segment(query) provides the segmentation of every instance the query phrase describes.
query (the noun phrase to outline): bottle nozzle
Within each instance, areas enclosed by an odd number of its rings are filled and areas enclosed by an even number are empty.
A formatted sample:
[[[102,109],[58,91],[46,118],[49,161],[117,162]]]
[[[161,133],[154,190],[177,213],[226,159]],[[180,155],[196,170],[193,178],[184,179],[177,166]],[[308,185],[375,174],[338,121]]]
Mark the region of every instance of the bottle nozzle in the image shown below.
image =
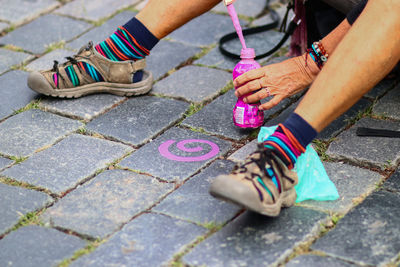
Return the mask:
[[[239,56],[243,59],[254,59],[255,57],[255,50],[252,48],[242,48],[241,51],[241,56]]]
[[[223,0],[224,4],[227,6],[233,4],[235,0]]]

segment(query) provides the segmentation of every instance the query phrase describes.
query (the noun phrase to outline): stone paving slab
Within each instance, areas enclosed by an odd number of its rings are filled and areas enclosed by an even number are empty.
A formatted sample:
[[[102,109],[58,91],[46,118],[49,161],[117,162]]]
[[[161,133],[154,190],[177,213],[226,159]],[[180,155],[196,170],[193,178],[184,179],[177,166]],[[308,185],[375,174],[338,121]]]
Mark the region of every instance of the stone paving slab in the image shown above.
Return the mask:
[[[352,207],[358,203],[363,195],[369,194],[376,188],[378,183],[384,178],[378,173],[341,163],[334,163],[324,162],[324,166],[329,177],[336,187],[339,194],[339,199],[334,201],[314,201],[310,200],[301,202],[300,205],[308,207],[313,207],[331,212],[344,214],[348,212]]]
[[[335,228],[319,239],[310,247],[314,250],[320,250],[327,254],[362,264],[373,266],[382,265],[391,261],[396,258],[400,250],[400,229],[398,226],[400,222],[399,214],[400,210],[400,199],[399,195],[388,192],[376,192],[369,196],[359,205],[338,222]]]
[[[6,158],[0,157],[0,170],[1,170],[7,167],[13,163],[13,161]]]
[[[206,106],[200,111],[184,120],[181,124],[191,127],[201,128],[211,133],[224,136],[232,139],[239,140],[248,136],[255,129],[245,129],[237,127],[233,124],[232,118],[233,114],[232,111],[238,98],[234,94],[234,90],[230,90],[222,96],[219,97],[211,103]],[[286,99],[275,107],[269,110],[264,111],[264,118],[267,118],[287,106],[290,100]],[[265,99],[262,103],[265,103]],[[214,115],[218,113],[218,116]]]
[[[10,25],[6,23],[2,22],[0,22],[0,32],[1,32],[9,27],[10,27]]]
[[[194,64],[198,64],[204,66],[213,67],[226,70],[232,71],[235,66],[239,61],[239,60],[229,58],[229,57],[225,56],[219,51],[218,47],[214,48],[204,56],[194,62]]]
[[[147,69],[151,71],[155,80],[159,79],[163,76],[169,71],[183,63],[196,54],[201,52],[201,49],[197,47],[184,44],[178,42],[174,42],[162,40],[151,50],[151,54],[146,58],[147,64]]]
[[[228,160],[231,160],[236,162],[240,162],[244,161],[249,154],[253,152],[257,149],[258,140],[256,139],[254,139],[254,140],[248,143],[247,144],[236,151],[231,155],[228,158]]]
[[[92,132],[96,132],[108,137],[119,140],[123,142],[138,146],[147,142],[169,126],[181,118],[190,105],[181,101],[157,97],[144,96],[140,97],[131,98],[119,106],[105,114],[95,119],[87,124],[87,129]]]
[[[59,5],[58,1],[54,0],[27,1],[25,0],[2,0],[1,3],[2,7],[0,10],[0,19],[10,22],[14,25],[18,25],[39,15],[47,12],[53,9]]]
[[[166,96],[183,98],[189,101],[196,102],[201,102],[210,99],[218,94],[219,91],[226,86],[231,79],[231,75],[227,72],[219,70],[195,66],[186,66],[173,73],[166,78],[155,84],[152,90],[152,93],[158,93]]]
[[[85,266],[167,266],[168,262],[172,260],[172,256],[182,251],[185,246],[194,241],[197,237],[206,233],[206,229],[187,222],[177,220],[163,215],[151,214],[144,214],[139,217],[128,224],[118,233],[111,237],[109,241],[103,244],[92,253],[81,258],[71,264],[70,267]]]
[[[35,154],[27,160],[4,171],[0,174],[10,178],[47,189],[58,195],[72,188],[92,175],[98,170],[105,168],[109,164],[132,151],[132,148],[118,143],[86,136],[73,134],[50,148]]]
[[[235,9],[238,14],[243,16],[254,17],[261,13],[265,7],[266,3],[266,1],[260,0],[256,0],[252,1],[237,1],[234,3]],[[212,9],[212,11],[219,12],[223,12],[228,14],[227,9],[224,3],[222,3],[222,2]]]
[[[210,136],[180,128],[172,128],[153,141],[145,145],[121,162],[120,166],[129,168],[134,170],[138,170],[169,181],[182,181],[190,176],[203,167],[213,159],[226,153],[231,148],[231,143],[227,141]]]
[[[363,96],[373,100],[380,97],[386,93],[388,91],[393,88],[396,82],[396,79],[385,79],[380,82],[372,89],[366,94]]]
[[[22,216],[29,212],[41,209],[52,202],[52,198],[46,194],[41,192],[36,191],[14,186],[10,186],[5,184],[0,183],[0,204],[1,202],[0,211],[0,235],[7,230],[12,228],[19,220]]]
[[[363,118],[348,130],[339,135],[336,140],[331,143],[326,153],[330,156],[337,159],[348,159],[358,164],[366,164],[379,167],[392,167],[398,165],[400,158],[400,140],[397,138],[373,137],[362,137],[356,136],[356,131],[357,127],[364,127],[394,130],[400,130],[400,123],[382,120],[378,120],[369,118]]]
[[[383,189],[396,193],[400,193],[400,169],[397,169],[395,173],[387,180],[385,182],[383,185]]]
[[[194,19],[166,37],[172,38],[174,40],[182,42],[188,44],[199,46],[207,46],[216,43],[223,35],[228,33],[234,31],[234,28],[231,20],[229,16],[219,15],[208,12]]]
[[[335,258],[324,256],[313,255],[309,254],[311,255],[302,255],[295,258],[288,262],[285,266],[288,267],[295,267],[314,266],[335,267],[354,267],[359,265],[352,264],[348,262]]]
[[[31,58],[32,56],[26,53],[21,52],[17,52],[6,49],[4,49],[0,48],[0,74],[10,69],[12,66],[23,63],[25,61]]]
[[[59,227],[63,229],[70,229],[76,232],[96,238],[103,238],[120,228],[123,224],[127,222],[136,215],[152,206],[164,195],[173,188],[173,184],[161,183],[153,178],[128,171],[118,170],[111,170],[102,173],[89,182],[73,191],[59,201],[42,215],[42,220],[50,224],[54,227]]]
[[[202,265],[211,266],[267,266],[275,264],[289,255],[296,244],[304,240],[317,231],[320,221],[327,217],[325,214],[315,211],[298,207],[294,207],[282,211],[279,217],[275,218],[268,217],[249,212],[245,213],[236,219],[221,230],[198,245],[188,254],[182,259],[185,263],[198,266]]]
[[[1,240],[0,241],[0,266],[13,266],[38,267],[57,266],[63,259],[73,257],[74,252],[85,247],[86,246],[86,242],[74,236],[65,234],[54,229],[46,228],[32,225],[30,226],[23,227],[11,233]]]
[[[269,13],[265,15],[260,17],[251,22],[251,25],[254,26],[259,26],[271,23],[273,22],[273,19]],[[286,5],[282,5],[282,6],[274,10],[278,13],[279,17],[279,26],[276,28],[280,29],[279,28],[284,17],[287,9]],[[293,10],[290,10],[288,16],[289,21],[294,15],[294,14]]]
[[[55,11],[55,13],[59,14],[66,15],[87,20],[96,21],[113,14],[117,11],[139,2],[139,0],[130,0],[120,1],[110,0],[94,1],[77,0],[70,2]]]
[[[16,111],[24,107],[39,96],[37,93],[28,88],[26,83],[27,79],[27,73],[22,71],[12,71],[7,73],[0,76],[0,92],[2,96],[2,102],[0,106],[0,120],[12,114]]]
[[[8,44],[23,48],[28,51],[39,54],[43,53],[50,44],[57,43],[61,41],[67,41],[78,35],[91,27],[91,25],[85,22],[75,20],[65,17],[50,14],[41,17],[28,24],[21,27],[9,33],[0,39],[0,44]],[[57,24],[57,27],[53,26]]]
[[[378,101],[376,105],[374,106],[373,110],[373,114],[377,115],[381,115],[392,119],[399,120],[400,120],[400,111],[399,107],[400,95],[400,85],[397,86],[397,87],[392,90]]]
[[[63,138],[67,135],[78,130],[83,124],[79,122],[35,109],[32,109],[13,116],[0,124],[0,151],[3,155],[24,157],[32,154],[37,150],[48,146]]]
[[[47,70],[52,68],[54,63],[54,60],[56,60],[60,63],[62,63],[66,61],[65,57],[72,56],[73,53],[71,51],[63,49],[58,49],[53,51],[52,51],[37,59],[33,61],[26,66],[26,69],[30,71],[34,71]]]
[[[76,99],[64,99],[48,97],[44,97],[39,103],[39,107],[45,110],[66,116],[86,121],[89,121],[98,116],[104,113],[120,103],[127,98],[109,94],[93,94],[95,95],[90,95]]]
[[[93,44],[97,44],[109,37],[113,33],[117,30],[117,27],[123,25],[137,14],[130,11],[124,11],[110,19],[105,22],[100,26],[92,29],[78,38],[66,44],[66,47],[76,50],[76,51],[87,44],[91,40]],[[116,3],[120,3],[122,1],[113,1]],[[92,3],[100,3],[98,0]]]
[[[347,111],[342,115],[327,126],[323,131],[318,134],[317,138],[320,139],[324,140],[328,140],[332,138],[345,129],[346,126],[350,124],[351,119],[354,119],[357,115],[358,114],[364,112],[368,107],[372,105],[370,101],[365,99],[361,99]]]
[[[202,224],[211,224],[219,225],[224,223],[233,218],[240,210],[240,208],[231,204],[213,198],[209,193],[210,184],[219,174],[229,174],[235,165],[231,162],[226,160],[222,161],[218,160],[209,167],[189,180],[166,198],[158,205],[152,211],[163,213],[170,216]]]

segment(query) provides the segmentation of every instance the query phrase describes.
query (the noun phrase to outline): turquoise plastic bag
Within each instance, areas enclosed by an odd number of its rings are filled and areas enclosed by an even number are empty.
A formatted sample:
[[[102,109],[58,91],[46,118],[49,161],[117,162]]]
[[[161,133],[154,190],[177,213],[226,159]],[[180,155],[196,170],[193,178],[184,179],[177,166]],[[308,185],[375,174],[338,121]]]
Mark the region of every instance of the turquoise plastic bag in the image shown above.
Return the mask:
[[[298,158],[295,167],[295,169],[298,175],[299,181],[295,188],[297,195],[296,203],[306,200],[315,200],[320,201],[335,200],[339,198],[339,195],[335,185],[333,183],[329,178],[321,161],[318,155],[311,145],[308,145],[305,152]],[[273,126],[269,127],[261,127],[258,137],[258,142],[263,142],[267,137],[273,133],[277,126]]]

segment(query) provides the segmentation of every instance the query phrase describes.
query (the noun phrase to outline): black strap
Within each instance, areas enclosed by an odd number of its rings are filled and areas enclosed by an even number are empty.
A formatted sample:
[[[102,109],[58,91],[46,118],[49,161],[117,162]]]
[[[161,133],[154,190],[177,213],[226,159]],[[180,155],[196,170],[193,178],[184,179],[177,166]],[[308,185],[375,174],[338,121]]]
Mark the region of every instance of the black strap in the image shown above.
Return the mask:
[[[266,31],[277,28],[279,24],[280,19],[278,13],[274,10],[270,10],[270,12],[273,22],[260,26],[252,28],[244,29],[242,34],[245,36],[254,34]],[[284,35],[279,43],[274,47],[270,50],[265,53],[259,55],[254,58],[256,59],[260,59],[270,55],[277,51],[286,41],[292,34],[301,21],[293,18],[290,23]],[[240,59],[240,55],[232,53],[226,50],[223,46],[227,42],[238,38],[236,31],[231,33],[227,34],[220,38],[219,43],[219,49],[222,54],[231,58],[236,59]],[[288,14],[293,7],[293,3],[294,2],[290,1],[287,7],[287,11],[281,25],[281,30],[285,28]]]
[[[356,131],[356,135],[359,136],[366,136],[383,137],[396,138],[400,138],[400,131],[396,131],[381,129],[377,129],[362,127],[358,127]]]

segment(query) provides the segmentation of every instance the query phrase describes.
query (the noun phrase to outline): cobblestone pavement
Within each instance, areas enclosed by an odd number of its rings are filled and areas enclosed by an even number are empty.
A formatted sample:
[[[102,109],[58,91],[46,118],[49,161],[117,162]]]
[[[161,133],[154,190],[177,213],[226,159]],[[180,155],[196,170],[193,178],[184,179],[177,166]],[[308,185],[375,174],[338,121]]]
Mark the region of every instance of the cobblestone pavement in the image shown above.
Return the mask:
[[[400,239],[400,139],[357,137],[354,130],[359,125],[400,130],[400,89],[396,79],[384,80],[347,112],[321,133],[315,143],[329,175],[338,188],[340,200],[328,202],[306,201],[286,210],[277,218],[262,217],[214,199],[208,195],[208,185],[217,174],[230,172],[234,165],[254,149],[256,132],[240,131],[231,123],[231,113],[235,100],[230,79],[235,62],[220,55],[216,47],[217,40],[223,34],[234,30],[222,5],[188,24],[160,42],[148,57],[148,66],[157,79],[149,95],[131,98],[102,94],[73,100],[48,98],[36,94],[26,87],[27,72],[51,67],[52,61],[72,54],[89,40],[100,42],[141,9],[145,3],[138,0],[65,1],[47,0],[1,0],[0,17],[0,204],[0,266],[279,266],[354,266],[399,265]],[[260,24],[269,20],[268,14],[262,12],[266,0],[240,1],[236,5],[244,25]],[[296,105],[300,95],[284,101],[276,108],[265,113],[267,126],[283,121]],[[260,53],[273,45],[282,36],[277,31],[248,38],[248,44]],[[203,151],[183,151],[178,148],[197,140]],[[261,63],[283,61],[286,48],[282,48],[279,52]],[[272,5],[281,13],[286,9],[276,0]],[[238,43],[230,43],[230,49],[238,49]]]

